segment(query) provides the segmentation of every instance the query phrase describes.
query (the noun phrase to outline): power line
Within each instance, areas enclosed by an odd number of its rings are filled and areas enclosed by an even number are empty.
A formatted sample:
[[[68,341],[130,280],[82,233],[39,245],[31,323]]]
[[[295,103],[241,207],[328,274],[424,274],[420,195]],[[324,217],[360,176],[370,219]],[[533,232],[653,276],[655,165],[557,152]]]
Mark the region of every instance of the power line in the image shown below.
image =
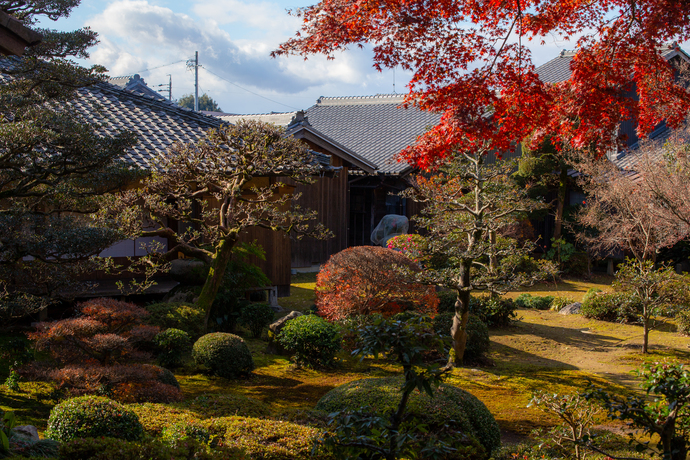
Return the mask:
[[[151,68],[136,72],[133,72],[139,74],[147,72],[161,68],[169,66],[183,62],[185,62],[185,60],[181,60],[171,63],[167,64]]]
[[[299,109],[279,102],[266,97],[262,95],[247,89],[209,70],[203,67],[202,68],[206,71],[219,78],[249,93],[267,100],[274,103],[296,110],[300,110]]]

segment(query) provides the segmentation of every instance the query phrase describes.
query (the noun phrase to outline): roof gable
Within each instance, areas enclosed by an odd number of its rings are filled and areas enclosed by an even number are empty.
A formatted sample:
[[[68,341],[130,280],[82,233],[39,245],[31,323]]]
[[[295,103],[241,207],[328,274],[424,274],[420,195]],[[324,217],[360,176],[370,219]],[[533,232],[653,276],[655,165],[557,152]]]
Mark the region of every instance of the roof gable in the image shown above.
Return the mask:
[[[316,104],[308,109],[305,114],[309,124],[314,130],[341,145],[377,167],[379,173],[398,175],[412,168],[406,163],[397,161],[397,154],[406,147],[415,143],[417,137],[440,121],[441,114],[422,111],[415,107],[403,108],[404,95],[394,94],[379,94],[381,95],[358,97],[321,97]]]
[[[133,75],[114,77],[109,78],[108,82],[120,88],[121,89],[133,92],[137,94],[149,96],[159,100],[167,100],[162,95],[148,86],[143,78],[138,73]]]

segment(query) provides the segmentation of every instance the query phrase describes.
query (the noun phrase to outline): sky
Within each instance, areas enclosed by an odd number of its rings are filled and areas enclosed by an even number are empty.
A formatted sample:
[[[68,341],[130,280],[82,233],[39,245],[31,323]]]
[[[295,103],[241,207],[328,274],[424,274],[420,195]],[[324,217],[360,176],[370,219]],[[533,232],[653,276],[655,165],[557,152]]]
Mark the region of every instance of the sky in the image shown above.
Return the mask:
[[[217,102],[224,112],[239,114],[286,112],[309,108],[322,96],[359,96],[405,92],[411,74],[398,69],[389,69],[379,72],[373,68],[371,48],[352,49],[336,55],[334,60],[328,62],[324,56],[313,56],[306,60],[299,56],[271,58],[270,53],[299,29],[300,19],[287,14],[287,10],[312,5],[314,0],[178,0],[174,1],[154,0],[84,0],[70,15],[55,22],[47,20],[41,23],[42,27],[60,30],[73,30],[87,25],[99,33],[100,43],[90,50],[90,59],[79,62],[83,65],[97,64],[105,66],[111,76],[140,74],[152,89],[163,89],[172,76],[172,97],[176,99],[194,92],[194,72],[185,65],[199,51],[199,95],[206,93]],[[555,57],[563,49],[571,49],[572,45],[552,39],[543,46],[532,50],[535,64],[539,65]]]

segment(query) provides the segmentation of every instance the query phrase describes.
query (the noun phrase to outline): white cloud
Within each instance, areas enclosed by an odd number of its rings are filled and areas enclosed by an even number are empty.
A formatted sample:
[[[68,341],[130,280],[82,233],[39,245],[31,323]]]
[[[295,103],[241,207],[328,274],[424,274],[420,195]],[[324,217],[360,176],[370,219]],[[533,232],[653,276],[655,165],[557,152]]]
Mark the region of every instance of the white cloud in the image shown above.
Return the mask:
[[[262,33],[268,32],[269,36],[281,39],[291,36],[300,26],[300,19],[286,14],[286,10],[276,3],[263,1],[259,2],[243,2],[239,0],[198,0],[194,3],[193,10],[201,19],[211,20],[221,25],[232,24],[243,29],[253,29]]]
[[[104,37],[102,43],[92,54],[92,61],[102,64],[111,69],[111,74],[124,74],[192,57],[195,51],[199,50],[200,62],[209,71],[243,86],[280,93],[291,93],[300,92],[310,87],[333,83],[348,85],[365,83],[368,79],[367,74],[372,74],[370,56],[361,51],[343,55],[335,61],[327,61],[319,56],[306,62],[300,57],[272,59],[268,53],[280,43],[268,43],[261,41],[233,40],[228,32],[220,28],[215,21],[200,22],[187,15],[174,12],[170,9],[154,5],[142,0],[121,0],[109,4],[105,10],[87,22]],[[260,18],[252,6],[234,2],[241,7],[238,13],[252,17],[248,22],[257,21],[268,27],[270,21]],[[227,86],[221,79],[214,82],[208,80],[205,84]],[[271,15],[267,11],[264,19]]]

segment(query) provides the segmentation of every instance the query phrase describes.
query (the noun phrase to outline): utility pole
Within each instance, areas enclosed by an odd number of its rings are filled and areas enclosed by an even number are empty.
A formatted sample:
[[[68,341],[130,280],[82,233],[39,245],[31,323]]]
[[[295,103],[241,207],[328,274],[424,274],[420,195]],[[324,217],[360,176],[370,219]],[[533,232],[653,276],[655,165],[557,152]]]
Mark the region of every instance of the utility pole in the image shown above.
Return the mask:
[[[172,78],[171,74],[167,74],[168,77],[169,75],[169,83],[167,84],[160,84],[156,86],[158,87],[162,87],[163,89],[156,90],[159,92],[163,92],[167,91],[168,92],[168,96],[170,103],[172,100]]]
[[[198,57],[198,51],[196,51],[195,54],[195,91],[194,106],[194,110],[198,112],[199,110],[198,89],[198,70],[199,66]]]
[[[198,55],[198,51],[196,51],[194,60],[189,59],[186,63],[188,69],[194,66],[195,78],[195,83],[194,104],[194,110],[197,111],[199,110],[198,95],[198,72],[199,66]]]

